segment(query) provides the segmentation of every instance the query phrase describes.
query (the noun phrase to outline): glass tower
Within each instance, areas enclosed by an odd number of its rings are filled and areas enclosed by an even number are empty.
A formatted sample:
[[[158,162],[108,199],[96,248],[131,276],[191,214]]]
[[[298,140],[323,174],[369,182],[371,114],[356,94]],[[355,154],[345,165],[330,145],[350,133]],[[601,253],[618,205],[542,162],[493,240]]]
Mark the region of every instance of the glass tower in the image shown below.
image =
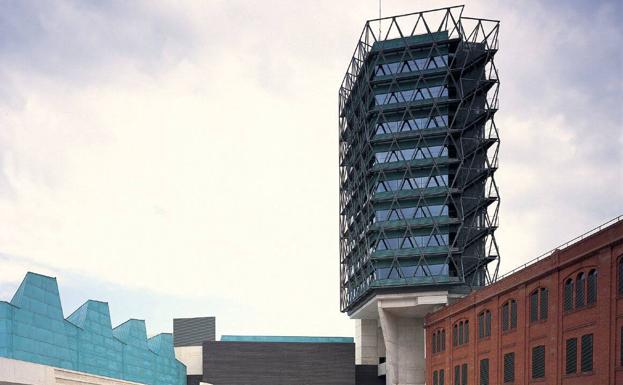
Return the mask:
[[[339,91],[340,201],[340,267],[341,311],[351,312],[375,292],[402,292],[434,288],[460,293],[488,284],[497,274],[499,259],[494,233],[497,227],[498,191],[493,176],[497,168],[499,139],[493,117],[498,108],[498,78],[493,59],[497,51],[499,21],[462,17],[463,7],[459,6],[367,21]]]

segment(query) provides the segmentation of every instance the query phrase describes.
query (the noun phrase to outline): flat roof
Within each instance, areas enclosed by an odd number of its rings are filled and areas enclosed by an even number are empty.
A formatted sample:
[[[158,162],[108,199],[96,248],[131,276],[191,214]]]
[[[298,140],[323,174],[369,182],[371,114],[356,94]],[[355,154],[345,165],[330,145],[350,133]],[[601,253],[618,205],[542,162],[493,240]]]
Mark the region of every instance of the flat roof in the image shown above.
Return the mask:
[[[221,335],[221,341],[226,342],[264,342],[287,343],[354,343],[353,337],[325,337],[303,336],[251,336],[229,335]]]

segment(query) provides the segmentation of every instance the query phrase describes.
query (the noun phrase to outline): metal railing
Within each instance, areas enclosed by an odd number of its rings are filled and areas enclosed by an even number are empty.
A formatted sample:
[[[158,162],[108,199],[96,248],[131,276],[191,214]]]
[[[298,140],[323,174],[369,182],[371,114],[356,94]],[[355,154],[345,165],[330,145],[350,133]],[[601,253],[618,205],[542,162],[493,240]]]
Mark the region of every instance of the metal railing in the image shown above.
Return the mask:
[[[531,265],[550,256],[555,252],[561,250],[570,246],[594,234],[611,225],[623,220],[623,215],[620,215],[610,220],[567,242],[517,267],[505,273],[497,278],[496,282],[501,280]]]

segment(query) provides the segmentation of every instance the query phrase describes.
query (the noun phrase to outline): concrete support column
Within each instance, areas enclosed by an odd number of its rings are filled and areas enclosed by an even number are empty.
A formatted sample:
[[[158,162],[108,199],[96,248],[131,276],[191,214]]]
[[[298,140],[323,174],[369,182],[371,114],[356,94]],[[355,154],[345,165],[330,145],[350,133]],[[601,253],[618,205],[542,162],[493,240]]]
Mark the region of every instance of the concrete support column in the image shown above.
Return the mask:
[[[378,323],[376,319],[357,319],[355,322],[355,361],[357,365],[378,365],[379,361],[378,350]]]
[[[425,350],[424,341],[423,318],[416,318],[404,317],[394,314],[390,311],[385,309],[379,308],[379,315],[383,331],[385,341],[386,357],[386,383],[393,385],[425,385],[425,367],[424,352]]]

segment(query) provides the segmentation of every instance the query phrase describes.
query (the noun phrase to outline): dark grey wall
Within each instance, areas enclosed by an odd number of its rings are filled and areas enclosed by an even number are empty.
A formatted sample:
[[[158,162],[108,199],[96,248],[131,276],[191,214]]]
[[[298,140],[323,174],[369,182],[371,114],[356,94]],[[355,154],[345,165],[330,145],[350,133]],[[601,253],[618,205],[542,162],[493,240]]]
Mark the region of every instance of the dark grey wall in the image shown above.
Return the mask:
[[[202,381],[202,376],[200,375],[188,375],[187,378],[187,385],[200,385],[200,384]]]
[[[174,345],[175,347],[188,346],[201,346],[204,341],[215,341],[215,317],[198,317],[196,318],[179,318],[173,320],[173,333]]]
[[[386,385],[386,378],[378,376],[378,365],[356,365],[356,385]]]
[[[205,342],[203,346],[204,372],[204,381],[217,385],[355,385],[354,343],[282,343],[242,342]]]

